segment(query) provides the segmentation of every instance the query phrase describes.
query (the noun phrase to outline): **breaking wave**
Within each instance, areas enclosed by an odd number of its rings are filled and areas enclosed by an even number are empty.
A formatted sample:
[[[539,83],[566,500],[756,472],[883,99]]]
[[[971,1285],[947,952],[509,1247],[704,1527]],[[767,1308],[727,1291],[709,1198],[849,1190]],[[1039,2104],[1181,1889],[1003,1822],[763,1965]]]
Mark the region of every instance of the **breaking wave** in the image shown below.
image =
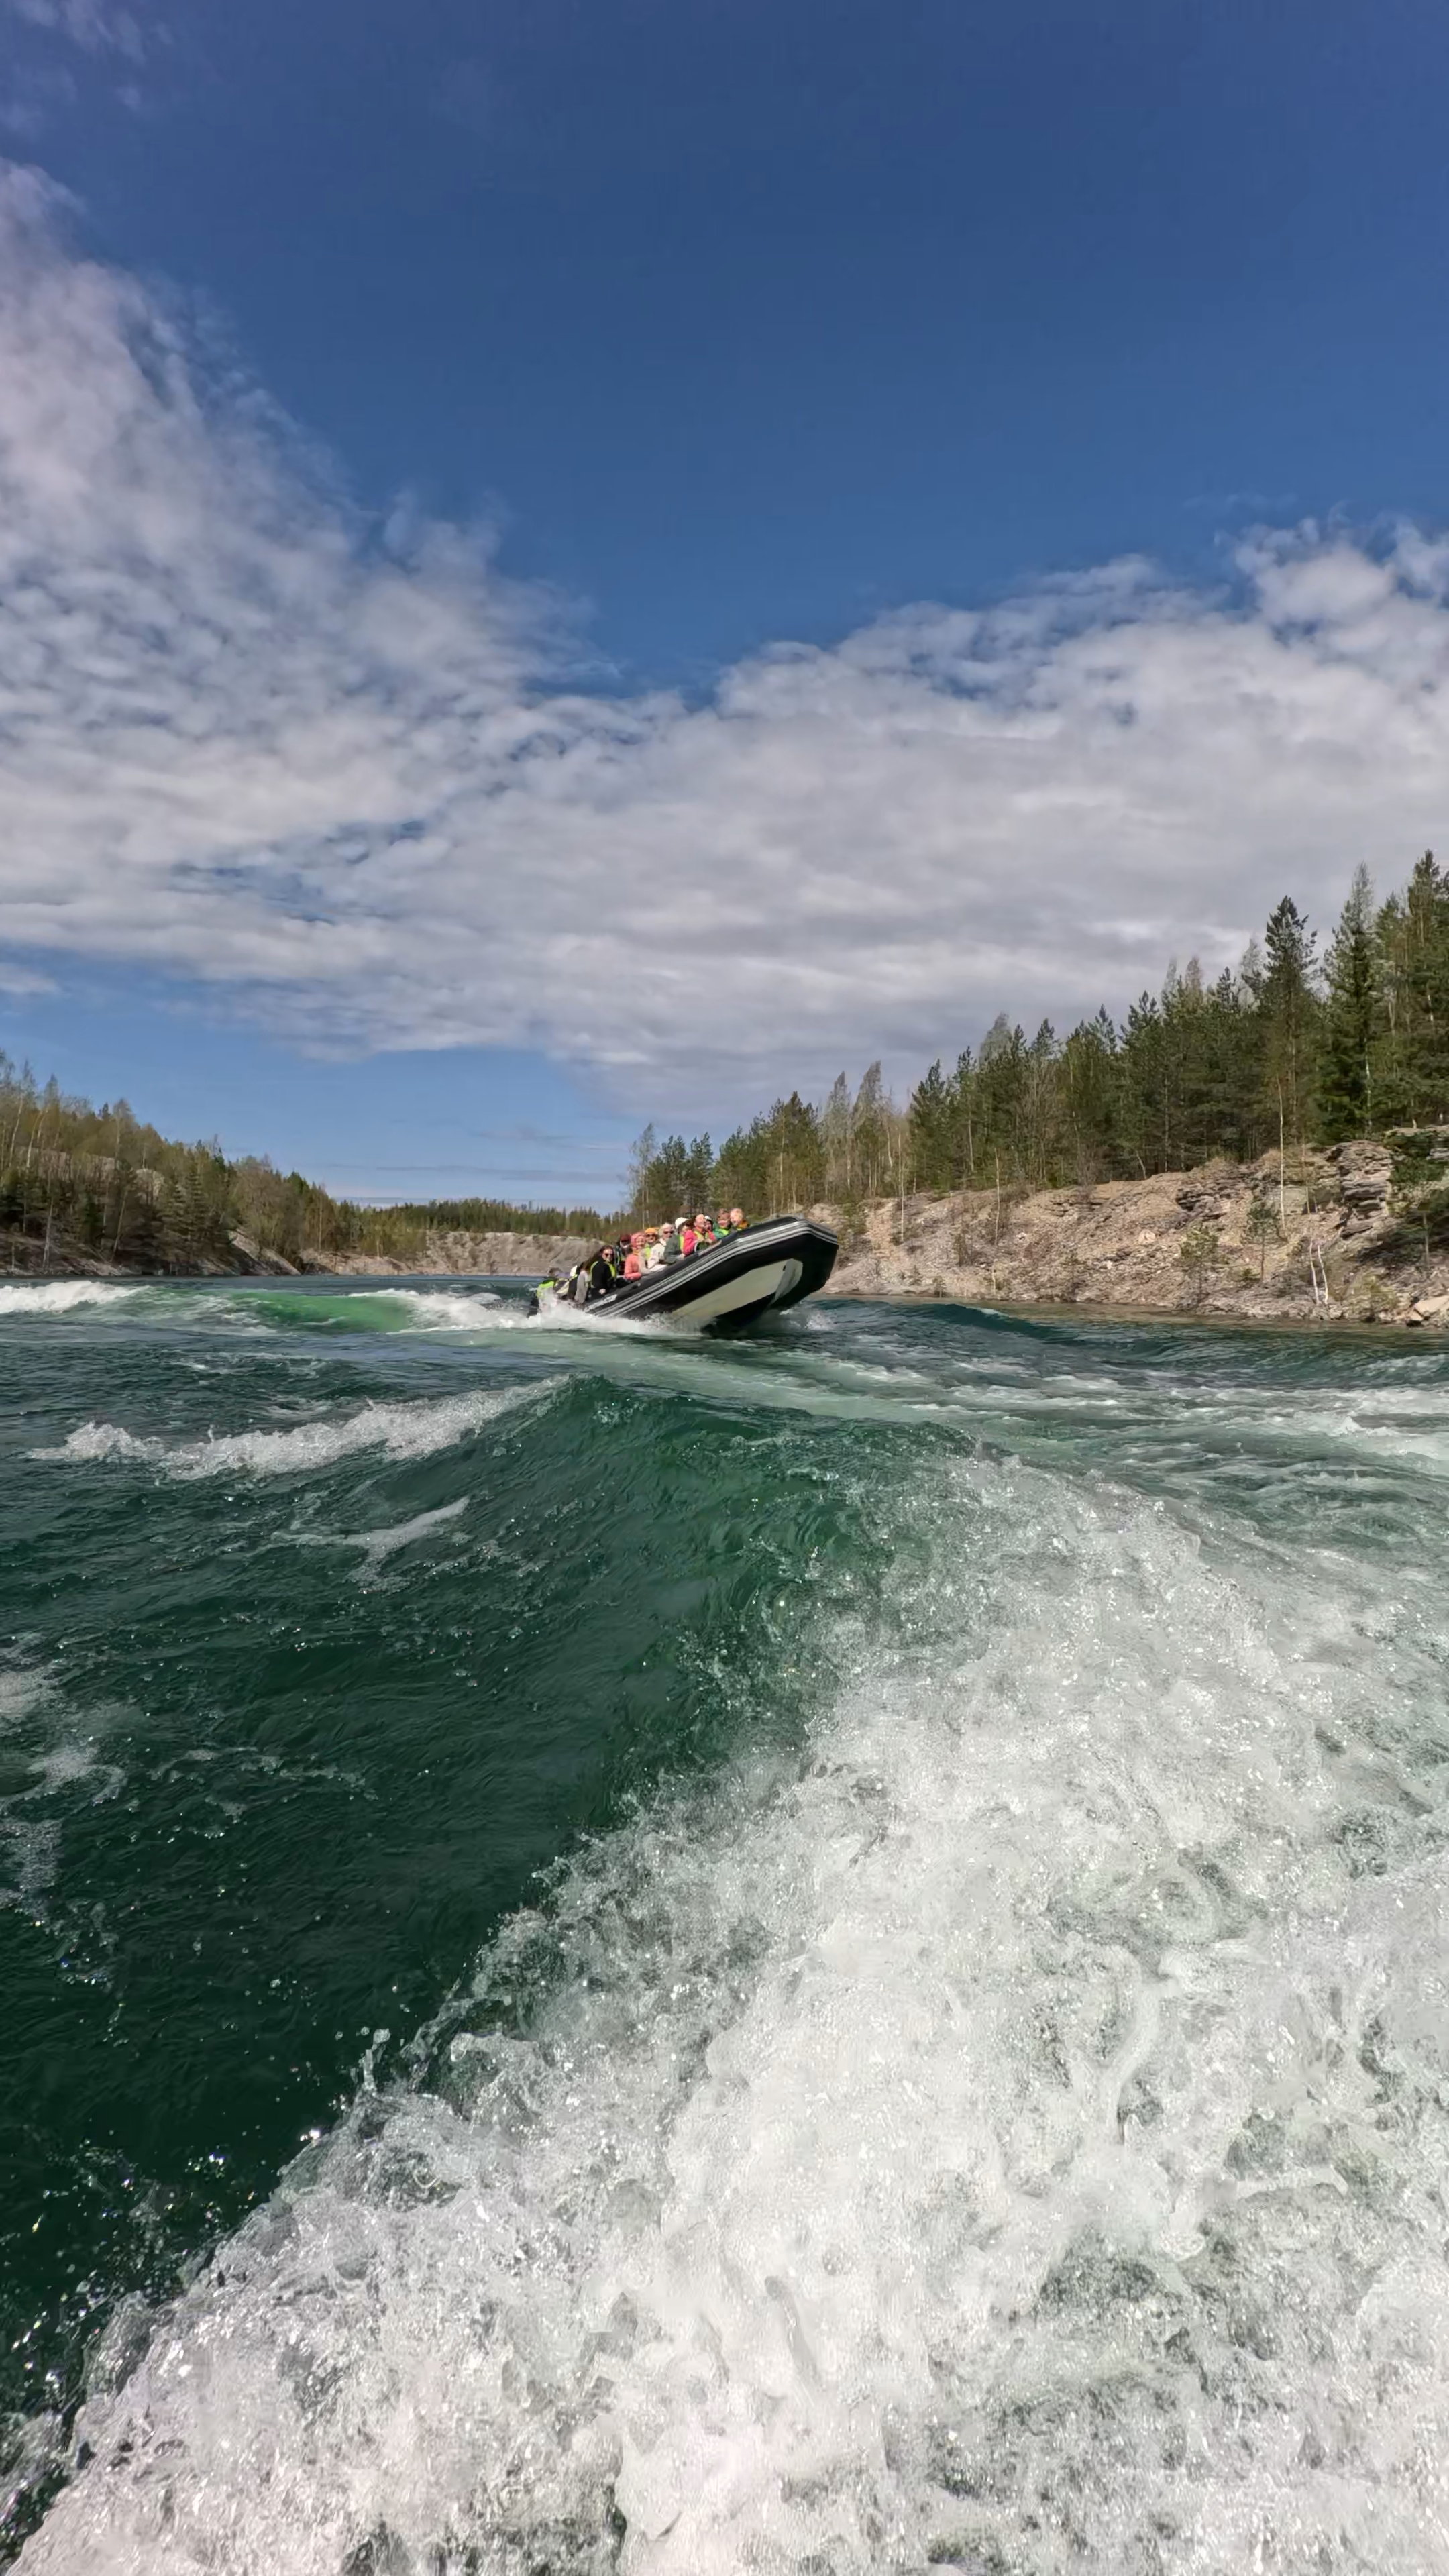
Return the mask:
[[[85,1308],[113,1305],[133,1298],[142,1291],[135,1285],[85,1278],[21,1283],[0,1281],[0,1323],[10,1317],[59,1315]]]
[[[550,1323],[524,1340],[519,1299],[371,1286],[337,1294],[154,1288],[106,1327],[8,1336],[0,1781],[0,1994],[16,1959],[23,2010],[0,2021],[25,2189],[7,2200],[0,2479],[33,2576],[920,2576],[1448,2576],[1449,2330],[1443,2252],[1449,2144],[1449,1618],[1442,1575],[1447,1356],[882,1309],[819,1311],[772,1339],[717,1349]]]
[[[40,1463],[131,1461],[152,1465],[180,1481],[242,1473],[260,1477],[290,1476],[324,1469],[359,1453],[376,1450],[393,1460],[421,1459],[466,1439],[499,1416],[540,1393],[533,1388],[500,1392],[475,1391],[430,1402],[374,1403],[341,1420],[314,1420],[284,1431],[255,1429],[176,1444],[105,1422],[90,1421],[70,1433],[60,1448],[30,1453]]]
[[[410,1319],[422,1326],[440,1330],[472,1329],[482,1322],[496,1324],[504,1310],[502,1297],[483,1288],[462,1292],[431,1290],[373,1289],[368,1300],[400,1305]]]
[[[1174,2571],[1443,2569],[1449,2366],[1441,2189],[1449,2148],[1449,1814],[1439,1632],[1412,1601],[1387,1635],[1374,1585],[1345,1567],[1229,1567],[1140,1499],[1014,1465],[934,1459],[905,1517],[894,1609],[829,1641],[847,1677],[798,1756],[742,1752],[715,1783],[658,1796],[562,1870],[546,1903],[515,1917],[420,2044],[410,2082],[362,2097],[146,2338],[134,2310],[118,2320],[80,2426],[80,2472],[24,2555],[29,2576],[527,2576],[734,2576],[734,2571]]]

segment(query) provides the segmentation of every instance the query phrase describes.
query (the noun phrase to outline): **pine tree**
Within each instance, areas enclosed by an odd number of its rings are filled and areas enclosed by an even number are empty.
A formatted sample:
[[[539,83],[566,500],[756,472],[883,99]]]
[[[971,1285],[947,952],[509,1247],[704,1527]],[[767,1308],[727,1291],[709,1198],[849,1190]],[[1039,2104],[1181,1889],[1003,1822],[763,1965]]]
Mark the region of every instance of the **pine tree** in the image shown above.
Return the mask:
[[[952,1144],[952,1184],[969,1189],[976,1187],[976,1157],[979,1121],[979,1108],[977,1096],[977,1062],[969,1045],[959,1053],[951,1085],[950,1123]]]
[[[980,1045],[974,1087],[978,1121],[976,1159],[981,1176],[988,1182],[1022,1178],[1023,1118],[1027,1048],[1022,1028],[1011,1024],[1004,1013],[999,1014]]]
[[[1294,901],[1285,895],[1268,920],[1264,942],[1264,966],[1258,1008],[1263,1040],[1263,1077],[1265,1102],[1276,1115],[1281,1147],[1302,1148],[1310,1121],[1316,1068],[1315,1055],[1319,1008],[1314,937]]]
[[[1326,960],[1327,993],[1319,1083],[1319,1133],[1329,1142],[1369,1134],[1374,1116],[1374,1057],[1381,1035],[1381,1006],[1372,890],[1367,871],[1362,865],[1357,870]]]
[[[852,1097],[846,1073],[842,1070],[835,1078],[819,1119],[825,1162],[825,1185],[828,1194],[836,1198],[849,1198],[852,1185],[851,1133]]]
[[[886,1101],[880,1060],[867,1067],[853,1106],[851,1122],[852,1148],[856,1185],[867,1198],[881,1195],[887,1162]]]
[[[643,1226],[653,1221],[650,1202],[650,1176],[657,1149],[657,1134],[652,1120],[646,1126],[631,1148],[629,1165],[630,1185],[630,1210]]]
[[[1067,1040],[1060,1059],[1059,1077],[1068,1149],[1077,1182],[1087,1184],[1112,1170],[1117,1150],[1119,1074],[1116,1031],[1109,1014],[1103,1008],[1093,1021],[1080,1023]]]
[[[1125,1160],[1143,1174],[1168,1167],[1164,1155],[1170,1120],[1169,1100],[1162,1015],[1156,997],[1145,991],[1129,1009],[1121,1040],[1121,1137]]]
[[[1426,852],[1414,868],[1404,901],[1406,997],[1409,1005],[1407,1068],[1409,1088],[1408,1114],[1413,1123],[1441,1123],[1449,1119],[1449,875],[1438,867],[1431,852]]]
[[[909,1099],[908,1116],[914,1176],[918,1186],[931,1190],[947,1190],[952,1185],[952,1092],[937,1057]]]

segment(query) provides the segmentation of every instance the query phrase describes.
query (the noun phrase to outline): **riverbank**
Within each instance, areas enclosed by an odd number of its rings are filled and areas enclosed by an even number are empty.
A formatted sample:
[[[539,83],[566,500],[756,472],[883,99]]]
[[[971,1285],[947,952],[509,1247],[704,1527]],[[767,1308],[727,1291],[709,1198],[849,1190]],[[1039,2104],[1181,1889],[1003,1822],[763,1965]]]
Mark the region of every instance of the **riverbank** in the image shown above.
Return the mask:
[[[866,1296],[928,1295],[971,1303],[1094,1309],[1148,1317],[1168,1313],[1285,1324],[1372,1323],[1424,1329],[1449,1328],[1449,1250],[1390,1203],[1391,1157],[1377,1144],[1357,1143],[1293,1158],[1282,1171],[1276,1152],[1247,1167],[1216,1163],[1188,1172],[1045,1191],[984,1190],[883,1202],[841,1230],[841,1254],[828,1294]]]
[[[1246,1167],[1217,1162],[1190,1171],[1056,1190],[991,1189],[881,1201],[862,1211],[822,1203],[808,1211],[839,1234],[842,1249],[826,1296],[883,1298],[925,1296],[971,1304],[1096,1310],[1130,1319],[1173,1313],[1279,1325],[1371,1324],[1433,1330],[1449,1328],[1449,1253],[1391,1203],[1392,1157],[1377,1143],[1354,1143],[1290,1157],[1284,1170],[1275,1152]],[[355,1274],[424,1271],[484,1275],[536,1275],[551,1260],[570,1263],[587,1247],[575,1237],[430,1236],[424,1257],[412,1265],[357,1256],[337,1267]]]
[[[538,1277],[551,1262],[570,1264],[596,1247],[597,1237],[502,1232],[475,1234],[453,1231],[427,1234],[418,1257],[407,1259],[366,1253],[334,1254],[304,1249],[292,1258],[263,1245],[244,1232],[231,1233],[203,1257],[179,1260],[161,1271],[151,1259],[104,1256],[57,1230],[48,1244],[0,1229],[0,1279],[90,1278],[119,1279],[161,1275],[215,1278],[234,1276],[296,1276],[379,1277],[456,1275]]]
[[[841,1253],[826,1296],[932,1297],[972,1304],[1101,1310],[1131,1318],[1171,1313],[1279,1324],[1355,1323],[1449,1330],[1449,1242],[1392,1202],[1393,1158],[1377,1143],[1354,1143],[1280,1160],[1275,1152],[1246,1167],[1214,1162],[1194,1170],[1054,1190],[991,1189],[894,1199],[856,1210],[822,1203],[809,1211],[841,1236]],[[239,1232],[196,1270],[199,1275],[458,1276],[536,1277],[551,1263],[567,1266],[591,1249],[592,1240],[566,1234],[429,1232],[415,1258],[303,1251],[291,1260]],[[58,1236],[48,1249],[0,1236],[0,1275],[136,1277],[143,1263],[107,1261]]]

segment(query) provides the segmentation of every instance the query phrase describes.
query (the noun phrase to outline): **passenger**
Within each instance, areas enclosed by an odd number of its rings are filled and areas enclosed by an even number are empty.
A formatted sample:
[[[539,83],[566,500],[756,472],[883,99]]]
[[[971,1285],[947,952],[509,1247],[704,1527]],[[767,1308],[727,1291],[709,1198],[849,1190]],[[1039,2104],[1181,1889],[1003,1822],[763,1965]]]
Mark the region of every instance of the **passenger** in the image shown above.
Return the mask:
[[[643,1266],[642,1255],[645,1239],[643,1232],[636,1232],[630,1238],[629,1247],[623,1263],[623,1277],[627,1280],[637,1279],[642,1273]]]
[[[717,1214],[715,1221],[715,1228],[717,1239],[722,1240],[728,1237],[731,1230],[729,1212],[722,1209]]]
[[[701,1248],[706,1248],[716,1240],[713,1222],[708,1212],[698,1212],[695,1218],[695,1231]]]
[[[648,1229],[649,1241],[644,1265],[651,1270],[662,1266],[666,1256],[663,1230],[657,1227]]]
[[[736,1205],[729,1211],[731,1232],[737,1232],[745,1229],[746,1221],[743,1210]]]
[[[526,1311],[529,1317],[536,1317],[551,1310],[559,1301],[560,1278],[557,1264],[552,1263],[530,1296]]]
[[[677,1222],[681,1255],[687,1257],[693,1254],[698,1247],[699,1239],[694,1226],[686,1217]]]
[[[569,1293],[574,1304],[581,1308],[587,1304],[590,1292],[589,1264],[587,1260],[582,1260],[574,1265],[569,1275]]]
[[[590,1265],[588,1274],[589,1284],[588,1293],[590,1302],[610,1293],[616,1284],[615,1274],[609,1255],[608,1247],[601,1245],[596,1252]]]

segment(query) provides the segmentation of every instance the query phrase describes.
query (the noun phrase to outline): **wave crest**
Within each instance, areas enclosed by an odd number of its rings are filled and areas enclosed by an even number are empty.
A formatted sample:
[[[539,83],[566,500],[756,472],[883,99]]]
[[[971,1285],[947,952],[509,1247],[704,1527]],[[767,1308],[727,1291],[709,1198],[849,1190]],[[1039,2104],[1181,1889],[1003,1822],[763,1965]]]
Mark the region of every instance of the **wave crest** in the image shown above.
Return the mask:
[[[377,1449],[393,1460],[418,1459],[455,1444],[525,1401],[536,1400],[543,1390],[530,1388],[494,1393],[480,1391],[432,1401],[375,1404],[340,1420],[315,1420],[284,1431],[257,1429],[173,1445],[110,1423],[90,1421],[70,1433],[60,1448],[29,1453],[37,1462],[64,1463],[122,1460],[147,1463],[182,1481],[241,1473],[261,1477],[286,1476],[322,1470],[354,1454]]]
[[[60,1315],[80,1308],[117,1303],[137,1295],[139,1286],[85,1278],[18,1283],[0,1281],[0,1319],[24,1315]]]
[[[1392,2576],[1436,2565],[1449,2392],[1438,2192],[1449,2141],[1449,2055],[1431,2002],[1449,1975],[1449,1866],[1395,1790],[1401,1860],[1387,1878],[1356,1872],[1343,1821],[1363,1800],[1363,1766],[1324,1751],[1318,1720],[1371,1736],[1385,1664],[1337,1577],[1283,1599],[1212,1568],[1187,1537],[1118,1493],[1071,1500],[1043,1476],[981,1467],[934,1481],[935,1558],[906,1650],[871,1654],[795,1769],[741,1768],[714,1794],[663,1802],[574,1863],[550,1912],[517,1919],[433,2039],[433,2089],[363,2099],[167,2317],[127,2387],[93,2404],[81,2430],[96,2456],[29,2547],[27,2570],[147,2576],[485,2568],[499,2576],[735,2576],[738,2569],[1008,2568],[1028,2576],[1333,2564]],[[1432,1707],[1434,1681],[1402,1648],[1394,1679]]]

